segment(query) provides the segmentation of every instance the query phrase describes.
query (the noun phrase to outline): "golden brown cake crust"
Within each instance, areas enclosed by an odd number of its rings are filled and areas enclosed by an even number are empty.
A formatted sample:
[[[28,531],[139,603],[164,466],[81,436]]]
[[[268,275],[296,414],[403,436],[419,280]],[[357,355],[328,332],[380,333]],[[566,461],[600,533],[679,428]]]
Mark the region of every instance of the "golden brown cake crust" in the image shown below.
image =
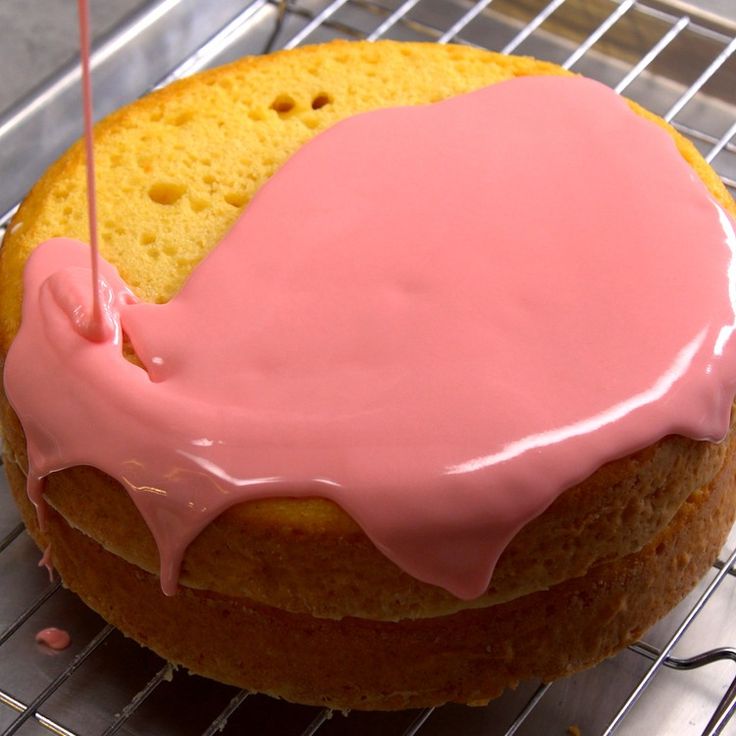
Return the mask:
[[[8,467],[11,486],[31,534],[41,546],[51,542],[53,560],[66,584],[119,629],[173,662],[215,679],[298,702],[342,709],[391,709],[428,706],[446,702],[482,703],[527,678],[551,680],[588,667],[633,641],[686,594],[712,563],[733,522],[736,509],[734,452],[730,451],[726,465],[712,482],[690,496],[670,523],[639,552],[594,567],[586,575],[503,604],[429,619],[393,622],[348,618],[336,621],[283,611],[237,598],[185,588],[169,599],[160,592],[157,578],[120,559],[66,523],[53,509],[49,514],[48,534],[39,533],[33,508],[25,495],[23,474],[13,462]]]
[[[450,45],[341,42],[258,58],[249,58],[176,84],[110,116],[97,127],[96,140],[103,252],[142,298],[157,302],[170,298],[192,268],[218,240],[260,185],[296,148],[325,127],[355,112],[396,104],[424,104],[519,75],[568,73],[553,64]],[[486,605],[515,598],[585,573],[592,565],[637,551],[670,521],[687,496],[714,477],[723,460],[725,447],[670,436],[644,451],[609,464],[564,494],[517,536],[501,558],[488,595],[473,604],[463,603],[444,591],[412,579],[378,553],[354,522],[332,503],[322,500],[273,500],[240,505],[221,515],[191,546],[184,560],[182,581],[189,586],[322,617],[356,616],[386,620],[444,615],[470,605]],[[78,144],[45,174],[16,215],[0,252],[0,362],[18,328],[23,263],[37,243],[56,235],[86,239],[84,160]],[[75,468],[52,475],[47,486],[48,501],[71,523],[108,549],[151,573],[157,569],[157,553],[151,536],[124,490],[114,481],[92,468]],[[635,110],[663,127],[717,199],[733,213],[736,208],[717,177],[690,144],[670,127],[632,103]],[[4,396],[0,401],[7,450],[25,467],[25,437]]]

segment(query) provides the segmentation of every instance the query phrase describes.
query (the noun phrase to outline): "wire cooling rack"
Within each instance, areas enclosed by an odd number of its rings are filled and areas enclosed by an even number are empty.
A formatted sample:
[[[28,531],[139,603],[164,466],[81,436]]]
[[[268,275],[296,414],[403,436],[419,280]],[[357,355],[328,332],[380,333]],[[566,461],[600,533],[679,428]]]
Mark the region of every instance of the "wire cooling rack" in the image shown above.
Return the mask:
[[[55,733],[61,736],[192,734],[248,734],[290,736],[380,735],[413,736],[495,736],[565,734],[670,734],[679,736],[736,733],[736,667],[736,567],[736,533],[732,533],[722,557],[698,588],[642,641],[594,669],[553,684],[527,683],[484,708],[449,707],[386,714],[340,713],[289,704],[215,683],[174,669],[106,624],[37,566],[39,554],[28,539],[4,487],[0,489],[0,732],[6,736]],[[93,69],[108,82],[103,112],[142,92],[236,56],[342,37],[453,42],[546,58],[604,82],[663,116],[694,141],[733,193],[736,189],[736,25],[679,1],[587,0],[403,0],[318,0],[199,3],[187,0],[149,2],[99,43],[93,56]],[[23,161],[48,163],[79,131],[58,125],[59,115],[76,106],[77,69],[71,64],[0,120],[0,165],[7,172],[15,154]],[[68,650],[51,657],[34,643],[34,632],[52,624],[70,630],[74,642]],[[8,223],[21,192],[0,187],[0,233]],[[15,186],[27,187],[38,172],[13,164]],[[148,63],[133,76],[129,61],[131,49]],[[46,130],[41,152],[33,131]],[[57,124],[43,128],[50,115]]]

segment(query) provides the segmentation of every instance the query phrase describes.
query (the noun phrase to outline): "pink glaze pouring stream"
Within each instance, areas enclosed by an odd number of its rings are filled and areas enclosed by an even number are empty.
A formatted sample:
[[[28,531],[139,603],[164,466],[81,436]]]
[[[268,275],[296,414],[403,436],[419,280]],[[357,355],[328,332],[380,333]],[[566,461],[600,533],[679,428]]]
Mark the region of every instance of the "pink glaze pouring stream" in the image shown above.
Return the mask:
[[[411,575],[469,600],[485,592],[500,554],[520,528],[545,510],[559,494],[606,463],[674,433],[718,442],[726,434],[736,382],[734,224],[684,162],[669,137],[604,86],[581,78],[527,76],[432,105],[379,110],[346,119],[307,143],[261,188],[230,232],[191,274],[179,293],[164,306],[139,302],[109,262],[100,259],[100,305],[110,330],[98,340],[86,326],[95,319],[88,245],[58,238],[39,245],[26,264],[22,324],[5,363],[5,387],[29,441],[29,497],[43,510],[42,478],[76,464],[95,466],[123,484],[158,542],[162,590],[173,595],[185,549],[203,528],[234,503],[273,497],[330,498],[354,518],[380,551]],[[123,330],[129,336],[143,369],[122,357]]]
[[[78,9],[81,65],[82,69],[82,84],[86,179],[87,185],[88,218],[91,253],[91,277],[93,302],[91,315],[86,328],[90,339],[100,341],[110,337],[110,327],[103,312],[101,290],[99,282],[99,254],[96,197],[94,154],[93,113],[93,103],[90,64],[90,30],[88,0],[78,0]]]

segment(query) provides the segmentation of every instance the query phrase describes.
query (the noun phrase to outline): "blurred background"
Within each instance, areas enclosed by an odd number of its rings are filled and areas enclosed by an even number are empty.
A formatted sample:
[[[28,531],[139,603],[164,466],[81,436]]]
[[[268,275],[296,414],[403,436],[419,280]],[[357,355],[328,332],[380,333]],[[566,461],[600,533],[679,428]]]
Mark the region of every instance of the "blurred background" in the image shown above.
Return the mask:
[[[0,90],[0,114],[76,55],[78,46],[76,11],[76,0],[0,0],[0,68],[2,72]],[[154,4],[147,0],[90,0],[93,34],[100,38],[133,10],[142,6]],[[736,20],[736,0],[693,0],[692,5]],[[199,5],[198,13],[207,6],[213,15],[218,14],[217,6],[227,6],[228,2],[199,0],[191,5]],[[193,23],[197,19],[193,13]]]

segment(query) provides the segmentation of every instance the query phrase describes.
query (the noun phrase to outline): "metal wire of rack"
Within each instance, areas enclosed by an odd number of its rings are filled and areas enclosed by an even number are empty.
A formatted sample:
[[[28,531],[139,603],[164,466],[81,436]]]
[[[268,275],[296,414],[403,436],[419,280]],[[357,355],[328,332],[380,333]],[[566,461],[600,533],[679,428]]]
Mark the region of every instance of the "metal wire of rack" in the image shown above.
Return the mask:
[[[2,489],[0,493],[0,573],[5,597],[0,600],[0,733],[52,733],[64,736],[95,734],[223,733],[334,734],[485,734],[489,736],[557,733],[549,720],[550,711],[535,721],[556,685],[534,683],[480,710],[455,707],[390,714],[353,714],[335,717],[326,709],[293,706],[179,673],[153,655],[126,640],[70,596],[58,581],[44,583],[34,569],[37,557]],[[655,110],[693,140],[733,193],[736,181],[736,27],[672,1],[606,0],[588,4],[578,0],[475,0],[328,0],[253,0],[154,86],[160,86],[214,64],[257,34],[262,51],[339,37],[377,39],[386,37],[460,43],[541,56],[596,77]],[[676,674],[736,663],[736,649],[721,642],[704,650],[700,637],[691,656],[674,656],[674,650],[721,596],[721,618],[734,618],[736,596],[723,592],[736,575],[736,550],[715,563],[712,575],[658,629],[659,644],[640,642],[599,669],[604,680],[617,677],[623,697],[584,705],[606,713],[584,734],[698,733],[707,736],[724,734],[736,709],[736,672],[721,667],[721,686],[701,688],[699,704],[674,732],[661,711],[644,731],[641,720],[630,726],[632,713],[647,689]],[[48,613],[81,621],[74,651],[21,678],[19,662],[41,657],[27,646],[29,630]],[[75,715],[88,700],[80,690],[92,686],[106,690],[111,709]],[[22,577],[24,582],[22,599],[13,596],[13,584]],[[161,718],[162,711],[171,712],[173,702],[180,717],[171,721]],[[180,0],[164,0],[152,13],[165,11]],[[15,206],[0,218],[0,234],[14,213]],[[562,723],[581,711],[565,711],[561,698]],[[92,57],[94,63],[111,50],[104,46]],[[636,36],[636,49],[625,42]],[[93,664],[103,651],[102,664]]]

